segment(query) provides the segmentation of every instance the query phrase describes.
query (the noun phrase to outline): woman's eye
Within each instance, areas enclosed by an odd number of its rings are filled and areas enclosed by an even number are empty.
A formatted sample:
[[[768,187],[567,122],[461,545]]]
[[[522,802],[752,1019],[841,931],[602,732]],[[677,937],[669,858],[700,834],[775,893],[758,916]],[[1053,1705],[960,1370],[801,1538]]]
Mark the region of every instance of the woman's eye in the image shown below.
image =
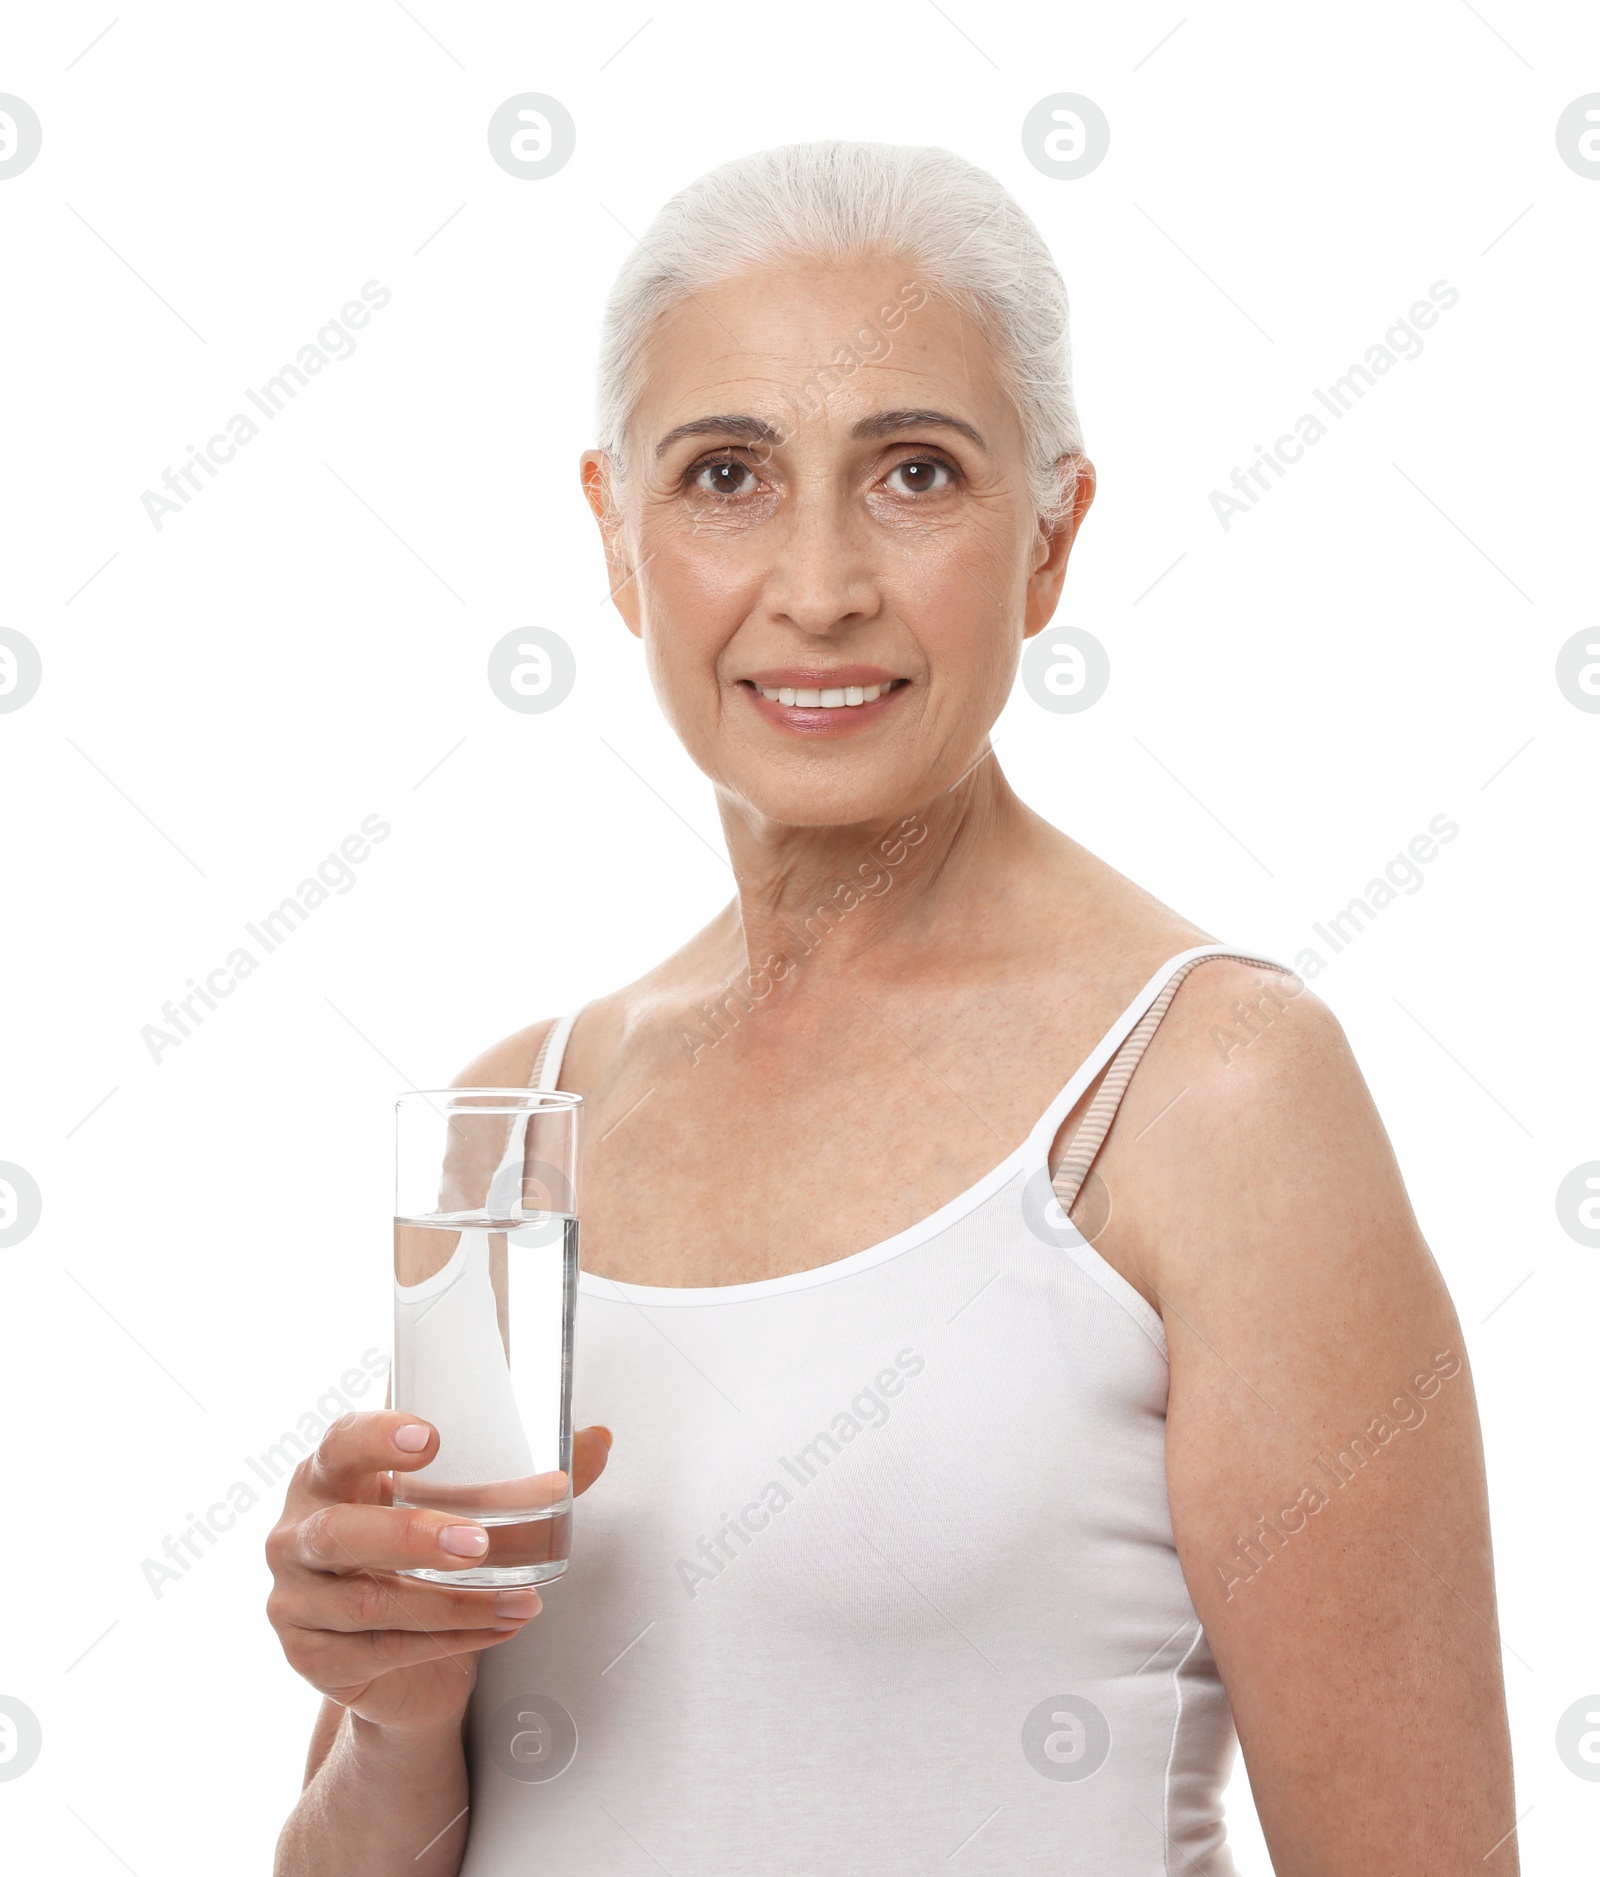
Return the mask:
[[[955,479],[948,465],[936,459],[910,459],[896,466],[889,474],[888,481],[896,493],[906,493],[917,495],[944,488]],[[901,479],[898,485],[893,480],[897,477]]]
[[[748,465],[735,459],[720,459],[702,463],[692,472],[691,481],[694,488],[716,495],[736,495],[744,492],[753,473]]]

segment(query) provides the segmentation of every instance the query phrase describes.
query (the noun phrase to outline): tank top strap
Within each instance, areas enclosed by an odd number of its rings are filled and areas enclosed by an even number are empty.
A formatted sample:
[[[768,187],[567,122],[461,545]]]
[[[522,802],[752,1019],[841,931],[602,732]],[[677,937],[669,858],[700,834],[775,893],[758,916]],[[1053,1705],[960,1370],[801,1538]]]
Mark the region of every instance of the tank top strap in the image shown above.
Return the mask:
[[[527,1121],[525,1116],[521,1121],[514,1119],[502,1158],[492,1177],[486,1204],[492,1211],[498,1206],[514,1208],[521,1190],[524,1142]],[[536,1053],[527,1085],[530,1089],[555,1089],[568,1039],[583,1005],[556,1019],[547,1031]]]
[[[1184,978],[1199,964],[1210,958],[1223,957],[1295,975],[1289,966],[1257,954],[1235,952],[1218,945],[1186,956],[1167,976],[1114,1049],[1107,1073],[1068,1145],[1068,1149],[1051,1182],[1063,1211],[1069,1213],[1107,1136],[1139,1062],[1167,1012]],[[1083,1087],[1093,1076],[1083,1078]]]
[[[586,1005],[580,1005],[558,1018],[546,1033],[536,1055],[528,1083],[529,1088],[556,1088],[567,1044],[576,1020]]]

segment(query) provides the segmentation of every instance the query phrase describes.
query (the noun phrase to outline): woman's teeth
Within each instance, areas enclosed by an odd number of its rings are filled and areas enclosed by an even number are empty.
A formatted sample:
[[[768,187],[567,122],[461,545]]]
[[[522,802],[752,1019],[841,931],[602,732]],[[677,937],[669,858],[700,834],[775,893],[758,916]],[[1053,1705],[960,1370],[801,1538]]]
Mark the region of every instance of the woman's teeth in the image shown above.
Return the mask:
[[[847,708],[873,702],[893,687],[890,683],[863,686],[850,686],[822,689],[758,686],[761,695],[782,705],[806,708]]]

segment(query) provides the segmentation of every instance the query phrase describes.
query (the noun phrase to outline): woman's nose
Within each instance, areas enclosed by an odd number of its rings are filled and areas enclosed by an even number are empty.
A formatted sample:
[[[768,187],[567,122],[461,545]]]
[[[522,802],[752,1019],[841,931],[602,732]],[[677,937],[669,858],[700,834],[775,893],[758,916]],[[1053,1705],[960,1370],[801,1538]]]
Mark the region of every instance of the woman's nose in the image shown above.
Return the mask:
[[[882,606],[877,568],[873,565],[870,527],[842,492],[832,488],[802,487],[792,495],[789,510],[767,537],[773,546],[773,560],[765,581],[764,600],[771,617],[809,633],[825,633],[875,617]]]

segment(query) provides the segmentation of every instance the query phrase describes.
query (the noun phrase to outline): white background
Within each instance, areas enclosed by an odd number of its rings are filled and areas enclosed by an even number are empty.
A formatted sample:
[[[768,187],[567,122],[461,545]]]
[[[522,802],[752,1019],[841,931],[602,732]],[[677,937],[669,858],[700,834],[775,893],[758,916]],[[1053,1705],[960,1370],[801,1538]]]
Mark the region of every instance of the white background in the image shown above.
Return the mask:
[[[744,150],[826,135],[947,144],[998,174],[1039,224],[1068,278],[1081,415],[1101,484],[1059,615],[1108,647],[1111,688],[1080,716],[1042,711],[1020,687],[996,729],[1001,764],[1036,808],[1208,930],[1287,959],[1439,813],[1461,834],[1315,982],[1351,1034],[1462,1316],[1485,1419],[1525,1870],[1566,1872],[1594,1840],[1600,1794],[1556,1757],[1557,1717],[1600,1686],[1592,1469],[1599,1258],[1557,1222],[1557,1184],[1600,1152],[1593,942],[1595,716],[1559,692],[1556,651],[1592,625],[1597,184],[1560,162],[1555,118],[1600,81],[1600,17],[1552,4],[1002,6],[741,8],[394,4],[130,7],[58,2],[10,14],[0,77],[43,121],[40,158],[1,189],[6,607],[44,659],[38,696],[0,721],[6,919],[0,1152],[41,1186],[43,1223],[0,1257],[7,1530],[0,1687],[41,1717],[42,1757],[0,1792],[0,1830],[27,1872],[262,1870],[295,1792],[316,1696],[285,1667],[263,1615],[268,1495],[158,1599],[140,1567],[373,1345],[386,1348],[390,1102],[402,1087],[443,1083],[491,1040],[632,977],[700,926],[729,893],[709,792],[658,715],[579,494],[600,302],[631,241],[674,188]],[[393,298],[337,362],[157,532],[139,500],[372,278]],[[158,1066],[140,1033],[371,813],[394,830],[337,895]],[[1249,514],[1223,530],[1208,499],[1441,278],[1460,302]],[[484,129],[496,105],[525,89],[556,95],[577,120],[576,156],[547,181],[516,181],[490,161]],[[490,645],[530,622],[560,631],[579,660],[574,694],[549,715],[513,714],[485,683]],[[1110,156],[1082,180],[1050,180],[1024,160],[1018,128],[1037,99],[1064,89],[1095,99],[1111,122]],[[1243,1873],[1268,1871],[1242,1775],[1228,1796]]]

